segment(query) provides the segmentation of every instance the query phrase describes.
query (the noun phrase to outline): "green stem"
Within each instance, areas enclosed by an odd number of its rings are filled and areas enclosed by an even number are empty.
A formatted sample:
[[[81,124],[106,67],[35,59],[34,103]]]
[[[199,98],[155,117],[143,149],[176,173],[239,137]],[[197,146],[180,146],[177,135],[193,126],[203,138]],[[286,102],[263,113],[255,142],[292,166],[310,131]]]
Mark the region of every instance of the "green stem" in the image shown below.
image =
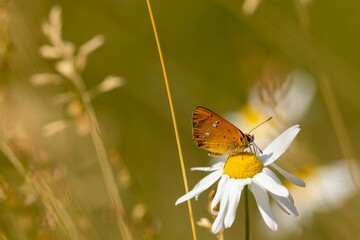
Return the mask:
[[[250,234],[249,227],[250,229],[249,215],[248,198],[248,188],[246,185],[244,188],[244,196],[245,212],[245,240],[249,240],[250,238]]]

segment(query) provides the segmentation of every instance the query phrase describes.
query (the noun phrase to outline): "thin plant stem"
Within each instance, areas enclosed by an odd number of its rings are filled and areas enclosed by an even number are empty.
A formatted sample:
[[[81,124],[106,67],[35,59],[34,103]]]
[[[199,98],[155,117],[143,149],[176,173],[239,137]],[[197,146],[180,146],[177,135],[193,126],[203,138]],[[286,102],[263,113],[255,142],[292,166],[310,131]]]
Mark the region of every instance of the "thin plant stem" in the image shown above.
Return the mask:
[[[9,146],[5,139],[1,136],[0,139],[0,148],[3,153],[8,159],[17,171],[24,177],[26,176],[26,171],[23,165],[19,159],[18,159],[13,151]]]
[[[75,74],[72,80],[80,95],[84,107],[87,114],[90,119],[90,133],[97,155],[102,174],[104,178],[106,187],[112,204],[116,212],[116,217],[118,226],[123,239],[132,240],[133,238],[129,229],[124,219],[125,213],[124,207],[120,196],[110,164],[108,158],[105,146],[102,140],[99,126],[93,106],[92,106],[90,97],[87,91],[82,78],[77,74]]]
[[[177,144],[178,152],[183,180],[184,185],[186,193],[189,191],[185,165],[182,152],[178,130],[177,125],[175,113],[172,100],[170,88],[164,61],[159,39],[157,32],[152,10],[150,2],[150,0],[146,0],[150,18],[155,38],[157,46],[159,56],[162,68],[168,98],[175,134]],[[192,230],[193,238],[195,240],[197,239],[195,227],[195,223],[193,215],[192,206],[190,200],[187,201],[188,206],[190,221]]]
[[[27,174],[27,181],[31,182],[37,192],[40,196],[42,201],[50,215],[58,222],[60,226],[70,239],[74,239],[75,240],[80,239],[79,233],[73,220],[61,202],[58,201],[52,192],[49,186],[46,182],[39,174],[33,175]]]
[[[250,229],[249,212],[248,195],[248,188],[246,185],[244,188],[244,199],[245,215],[245,240],[249,240],[250,238]]]
[[[80,67],[77,63],[77,57],[72,53],[70,54],[64,54],[61,61],[73,65],[65,71],[59,64],[57,66],[59,73],[72,82],[78,94],[80,100],[84,109],[84,112],[89,119],[90,125],[89,129],[92,142],[93,143],[99,164],[101,173],[104,179],[105,184],[113,209],[114,209],[117,223],[122,239],[131,240],[133,239],[128,225],[124,218],[126,216],[122,201],[115,179],[110,163],[104,143],[102,139],[101,133],[97,118],[91,102],[91,99],[87,90],[83,79],[81,76],[81,72],[85,66]],[[55,29],[53,34],[58,35],[56,36],[57,42],[45,31],[44,34],[48,37],[51,44],[60,49],[65,49],[66,42],[62,40],[61,33],[61,14],[61,10],[58,6],[53,8],[49,16],[49,21],[46,25]]]
[[[80,239],[80,235],[77,229],[75,224],[63,205],[57,200],[50,188],[46,182],[40,175],[29,172],[25,170],[25,168],[21,162],[17,157],[6,141],[0,136],[0,149],[3,153],[8,159],[14,167],[24,179],[32,185],[40,197],[47,211],[51,216],[58,224],[68,238],[74,240]]]

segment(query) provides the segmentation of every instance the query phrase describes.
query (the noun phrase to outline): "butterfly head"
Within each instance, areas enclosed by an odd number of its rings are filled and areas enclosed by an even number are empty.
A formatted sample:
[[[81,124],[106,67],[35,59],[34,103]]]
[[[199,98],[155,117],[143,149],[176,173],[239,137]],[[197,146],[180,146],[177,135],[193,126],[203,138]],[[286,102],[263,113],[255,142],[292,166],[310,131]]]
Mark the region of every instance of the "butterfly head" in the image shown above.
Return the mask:
[[[261,149],[256,145],[254,141],[255,137],[255,136],[250,134],[246,134],[245,139],[246,137],[246,146],[249,147],[250,150],[255,154],[257,150],[261,153],[262,153]]]
[[[247,145],[249,145],[253,144],[255,136],[250,134],[246,134],[246,139]]]

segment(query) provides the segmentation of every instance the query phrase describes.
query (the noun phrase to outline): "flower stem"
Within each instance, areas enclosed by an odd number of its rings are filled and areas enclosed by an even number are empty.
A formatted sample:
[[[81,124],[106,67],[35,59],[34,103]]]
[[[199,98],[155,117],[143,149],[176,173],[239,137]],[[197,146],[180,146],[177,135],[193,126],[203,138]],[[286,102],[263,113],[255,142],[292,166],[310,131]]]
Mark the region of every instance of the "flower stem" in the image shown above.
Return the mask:
[[[249,240],[250,238],[249,239],[250,234],[249,229],[250,228],[249,215],[248,198],[248,188],[249,187],[245,186],[244,191],[244,196],[245,212],[245,240]]]

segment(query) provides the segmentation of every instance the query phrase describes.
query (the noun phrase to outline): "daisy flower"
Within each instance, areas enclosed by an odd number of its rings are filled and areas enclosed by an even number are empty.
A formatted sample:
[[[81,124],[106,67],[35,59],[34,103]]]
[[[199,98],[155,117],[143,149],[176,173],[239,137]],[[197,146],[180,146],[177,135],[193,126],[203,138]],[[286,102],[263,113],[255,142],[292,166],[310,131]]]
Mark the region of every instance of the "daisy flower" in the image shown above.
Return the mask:
[[[242,190],[247,186],[254,195],[258,208],[267,226],[273,231],[277,230],[277,222],[273,213],[270,207],[269,195],[277,202],[281,209],[291,215],[297,216],[298,213],[291,195],[288,190],[281,182],[274,172],[269,167],[271,166],[290,181],[299,186],[305,187],[305,183],[300,179],[294,176],[277,166],[274,162],[285,152],[300,130],[299,126],[296,125],[286,130],[266,147],[261,154],[257,155],[250,152],[242,152],[236,155],[230,155],[226,162],[220,162],[215,164],[210,167],[204,167],[192,168],[192,170],[206,171],[211,173],[200,181],[193,189],[178,199],[175,206],[194,197],[198,197],[201,193],[212,185],[218,180],[219,181],[216,193],[211,203],[211,213],[217,216],[212,226],[212,231],[217,234],[223,227],[228,228],[232,225],[235,219],[236,210],[240,200]],[[218,212],[216,206],[220,204]]]

